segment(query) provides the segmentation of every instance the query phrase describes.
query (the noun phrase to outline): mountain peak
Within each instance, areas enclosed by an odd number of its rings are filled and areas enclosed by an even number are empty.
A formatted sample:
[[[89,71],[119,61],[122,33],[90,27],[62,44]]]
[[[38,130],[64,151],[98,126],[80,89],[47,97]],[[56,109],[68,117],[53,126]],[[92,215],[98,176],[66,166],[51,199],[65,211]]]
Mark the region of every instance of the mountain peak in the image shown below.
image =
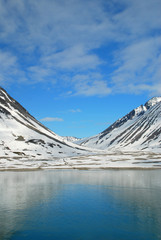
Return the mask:
[[[0,149],[1,159],[48,159],[59,158],[81,154],[85,154],[83,153],[89,151],[87,149],[66,141],[61,137],[56,134],[42,124],[37,120],[21,105],[8,94],[4,89],[0,87]]]
[[[116,121],[110,126],[98,135],[88,138],[81,142],[82,145],[90,147],[94,147],[100,149],[109,149],[144,150],[144,149],[152,151],[156,151],[160,152],[161,150],[161,97],[154,97],[144,104],[146,105],[141,105],[133,110],[129,113]]]
[[[134,114],[135,113],[133,117],[136,116],[137,116],[144,113],[146,111],[150,108],[154,106],[156,104],[160,102],[161,102],[161,97],[154,97],[149,100],[143,105],[141,105],[133,110],[132,113],[134,110]]]
[[[148,101],[146,102],[144,106],[148,109],[153,106],[159,102],[161,102],[161,97],[154,97],[152,98]]]

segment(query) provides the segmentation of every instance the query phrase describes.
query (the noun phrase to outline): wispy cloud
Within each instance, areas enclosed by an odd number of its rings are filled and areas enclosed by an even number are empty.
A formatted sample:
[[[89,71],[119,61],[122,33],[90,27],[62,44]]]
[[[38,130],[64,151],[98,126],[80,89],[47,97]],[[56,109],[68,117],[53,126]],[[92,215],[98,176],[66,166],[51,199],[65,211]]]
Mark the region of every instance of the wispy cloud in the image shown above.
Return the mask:
[[[76,113],[78,113],[83,112],[79,109],[70,109],[69,112]]]
[[[103,79],[102,75],[99,73],[89,73],[85,74],[79,74],[75,75],[72,79],[73,89],[75,90],[70,94],[76,96],[78,95],[89,96],[104,96],[110,94],[111,90],[108,86],[107,83],[107,81]]]
[[[65,121],[61,118],[53,117],[46,117],[42,119],[40,119],[40,121],[45,122],[60,122]]]
[[[76,85],[76,90],[78,91],[74,94],[76,95],[93,96],[103,96],[107,95],[111,93],[111,89],[109,88],[108,87],[106,82],[104,81],[99,80],[99,81],[96,80],[91,83],[78,82]]]
[[[10,81],[13,76],[16,75],[17,75],[17,60],[16,56],[12,55],[10,52],[6,51],[1,51],[0,49],[0,82],[1,84],[7,80],[8,81]],[[18,74],[22,73],[21,72],[20,70]]]
[[[29,83],[44,82],[49,82],[66,86],[70,82],[70,95],[95,96],[105,96],[112,93],[124,93],[128,91],[137,94],[145,91],[154,94],[158,93],[158,88],[161,75],[160,69],[161,61],[160,48],[161,50],[161,29],[160,18],[161,4],[160,0],[122,0],[102,1],[96,0],[75,0],[61,1],[53,0],[25,1],[16,0],[12,1],[0,1],[0,29],[1,33],[0,40],[0,61],[1,65],[0,72],[0,83],[4,84],[11,81],[25,81]]]
[[[71,47],[70,47],[59,52],[54,53],[47,56],[42,59],[43,64],[45,64],[49,67],[53,66],[59,70],[75,70],[82,69],[80,70],[92,69],[96,67],[101,64],[101,60],[99,59],[97,55],[89,53],[87,48],[86,50],[85,47],[81,45],[75,45]]]
[[[152,37],[145,40],[140,41],[136,43],[132,44],[121,50],[117,54],[118,56],[115,62],[117,69],[113,73],[112,80],[115,86],[114,89],[115,91],[120,92],[139,93],[145,91],[153,92],[151,91],[159,84],[161,76],[160,65],[161,54],[157,51],[161,48],[161,37],[156,37],[155,40]]]

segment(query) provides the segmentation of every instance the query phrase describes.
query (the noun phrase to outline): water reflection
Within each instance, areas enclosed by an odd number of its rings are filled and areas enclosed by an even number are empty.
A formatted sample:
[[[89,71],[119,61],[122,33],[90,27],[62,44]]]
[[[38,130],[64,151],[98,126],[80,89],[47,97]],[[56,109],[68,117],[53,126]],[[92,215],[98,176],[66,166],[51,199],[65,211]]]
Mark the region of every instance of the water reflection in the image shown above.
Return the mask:
[[[74,239],[108,239],[107,236],[111,239],[161,239],[161,232],[160,228],[161,222],[161,170],[111,170],[89,171],[67,170],[54,170],[50,171],[12,172],[0,172],[0,239],[30,239],[35,234],[36,237],[48,239]],[[38,229],[41,229],[41,233],[39,237]]]

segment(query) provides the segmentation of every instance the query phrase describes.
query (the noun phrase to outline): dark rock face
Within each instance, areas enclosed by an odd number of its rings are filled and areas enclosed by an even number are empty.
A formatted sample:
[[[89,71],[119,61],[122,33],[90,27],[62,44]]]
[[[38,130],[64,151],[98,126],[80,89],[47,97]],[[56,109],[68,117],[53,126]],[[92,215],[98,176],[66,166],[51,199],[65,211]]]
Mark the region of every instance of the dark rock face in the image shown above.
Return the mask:
[[[103,138],[103,137],[112,131],[113,129],[121,127],[121,126],[129,120],[131,120],[135,115],[135,110],[132,111],[124,117],[119,120],[118,120],[115,122],[105,130],[103,131],[99,137],[99,139]]]
[[[42,124],[37,120],[22,106],[7,93],[4,89],[0,87],[0,132],[1,130],[0,137],[0,154],[9,156],[10,154],[14,154],[23,155],[24,149],[29,152],[33,156],[37,155],[47,157],[49,153],[52,156],[59,156],[60,148],[62,149],[61,155],[67,156],[73,153],[76,155],[84,152],[84,148],[80,147],[81,146],[75,145],[75,146],[68,142],[64,140]],[[52,148],[52,152],[48,151]],[[37,153],[38,150],[42,153]]]
[[[124,149],[129,147],[129,149],[152,149],[154,148],[161,149],[161,97],[155,97],[148,101],[145,105],[141,105],[141,106],[133,110],[122,118],[115,122],[105,130],[96,136],[86,139],[81,145],[103,149],[115,148]]]
[[[110,133],[113,129],[121,127],[121,126],[129,120],[131,120],[136,116],[140,116],[144,114],[145,112],[144,107],[143,109],[143,105],[140,106],[141,110],[140,109],[139,114],[138,112],[137,114],[135,109],[133,110],[129,113],[120,119],[115,122],[109,127],[101,133],[100,139],[106,135],[106,134]]]
[[[13,109],[18,112],[18,114],[24,121],[21,122],[23,125],[25,120],[27,126],[27,123],[29,128],[29,126],[31,127],[33,126],[34,128],[34,123],[37,124],[47,130],[48,131],[52,132],[51,131],[38,121],[31,115],[29,113],[26,109],[10,96],[4,89],[0,87],[0,101],[1,105],[0,107],[0,111],[2,111],[7,115],[11,115],[10,111],[7,111]],[[21,121],[19,120],[17,119],[17,121]],[[53,135],[56,135],[53,133],[52,131]],[[7,107],[8,110],[6,110]]]
[[[9,108],[13,107],[14,109],[19,111],[19,112],[25,116],[28,116],[29,114],[26,109],[22,107],[19,103],[10,96],[9,95],[4,89],[0,87],[0,103],[5,106]]]

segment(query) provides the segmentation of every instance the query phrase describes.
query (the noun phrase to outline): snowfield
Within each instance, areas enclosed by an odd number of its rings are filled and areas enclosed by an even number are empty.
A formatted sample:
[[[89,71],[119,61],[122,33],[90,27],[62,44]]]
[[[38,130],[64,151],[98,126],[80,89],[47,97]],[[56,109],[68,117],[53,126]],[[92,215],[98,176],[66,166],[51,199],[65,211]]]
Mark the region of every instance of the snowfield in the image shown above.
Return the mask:
[[[154,152],[161,152],[161,97],[155,98],[148,101],[144,106],[142,105],[137,108],[133,110],[128,114],[122,118],[118,120],[103,132],[95,136],[79,141],[79,143],[83,146],[93,147],[98,149],[107,150],[114,150],[133,151],[140,151],[145,150]]]
[[[43,125],[32,116],[16,101],[10,96],[7,93],[4,89],[0,88],[0,170],[45,169],[54,169],[58,168],[71,169],[85,169],[120,168],[161,168],[161,98],[154,98],[150,100],[143,106],[142,105],[114,123],[107,129],[101,133],[93,137],[79,140],[72,137],[61,137],[50,130]],[[71,142],[77,140],[77,143]]]
[[[161,168],[161,153],[146,152],[140,151],[142,152],[117,152],[105,152],[99,153],[92,155],[67,157],[63,158],[51,157],[51,159],[39,159],[34,157],[30,159],[21,157],[8,158],[4,158],[4,157],[0,159],[0,170],[21,170],[44,169],[93,169],[126,168],[133,168],[137,169],[142,168],[146,169],[153,168]]]

